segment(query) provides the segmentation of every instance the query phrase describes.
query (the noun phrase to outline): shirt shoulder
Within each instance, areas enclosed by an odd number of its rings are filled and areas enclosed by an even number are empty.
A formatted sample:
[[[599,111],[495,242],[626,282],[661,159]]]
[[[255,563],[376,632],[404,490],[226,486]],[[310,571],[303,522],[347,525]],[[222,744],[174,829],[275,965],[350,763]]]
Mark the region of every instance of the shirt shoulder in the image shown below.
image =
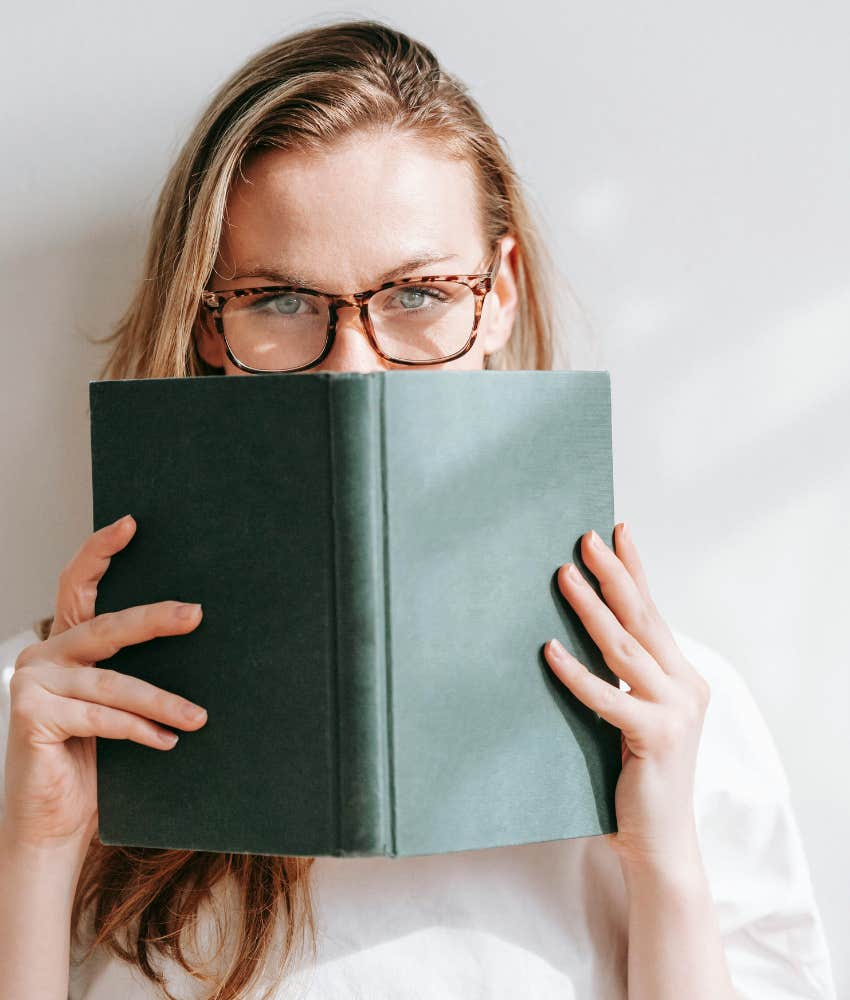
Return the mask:
[[[25,647],[41,640],[32,628],[27,628],[3,638],[0,642],[0,760],[4,765],[3,770],[0,774],[0,820],[4,813],[4,799],[5,793],[3,776],[5,772],[5,762],[10,712],[10,681],[14,671],[14,665],[18,655]]]
[[[8,666],[13,666],[19,652],[28,645],[41,640],[32,626],[0,639],[0,665],[4,668]]]
[[[8,706],[9,694],[9,684],[14,671],[14,666],[20,652],[29,645],[41,641],[33,628],[27,628],[0,640],[0,704]],[[3,718],[8,719],[8,711]]]
[[[709,685],[711,695],[704,719],[701,747],[712,752],[698,755],[696,774],[697,791],[709,796],[720,791],[736,776],[730,770],[745,763],[748,777],[758,776],[768,796],[790,796],[790,787],[778,747],[747,682],[729,658],[707,644],[688,634],[673,629],[674,638],[687,659]]]
[[[694,777],[694,809],[701,853],[717,910],[730,972],[741,997],[775,1000],[789,996],[833,1000],[835,988],[827,943],[784,765],[776,742],[747,682],[728,657],[692,636],[673,630],[678,647],[709,685],[711,694],[704,719]]]

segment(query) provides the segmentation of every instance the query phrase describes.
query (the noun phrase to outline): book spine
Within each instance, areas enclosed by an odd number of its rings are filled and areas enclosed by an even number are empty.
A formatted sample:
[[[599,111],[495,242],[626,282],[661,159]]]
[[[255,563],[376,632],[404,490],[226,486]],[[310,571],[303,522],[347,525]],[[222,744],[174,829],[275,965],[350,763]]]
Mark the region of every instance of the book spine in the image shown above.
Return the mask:
[[[350,856],[394,853],[390,820],[385,645],[382,421],[381,379],[340,376],[327,378],[330,432],[334,593],[334,691],[337,710],[337,855]]]

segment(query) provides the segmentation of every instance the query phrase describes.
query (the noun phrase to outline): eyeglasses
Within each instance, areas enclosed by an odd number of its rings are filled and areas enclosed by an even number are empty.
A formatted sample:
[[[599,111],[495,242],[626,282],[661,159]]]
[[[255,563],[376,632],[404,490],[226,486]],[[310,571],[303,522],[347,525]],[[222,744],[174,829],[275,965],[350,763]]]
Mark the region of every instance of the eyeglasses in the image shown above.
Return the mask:
[[[467,275],[427,275],[388,282],[374,289],[354,293],[349,296],[328,294],[300,286],[271,286],[202,292],[201,305],[207,310],[233,364],[249,373],[302,371],[320,363],[332,349],[336,333],[337,311],[340,306],[355,306],[374,351],[387,361],[410,366],[441,364],[466,354],[475,342],[484,300],[492,289],[501,261],[501,242],[497,244],[487,272]]]

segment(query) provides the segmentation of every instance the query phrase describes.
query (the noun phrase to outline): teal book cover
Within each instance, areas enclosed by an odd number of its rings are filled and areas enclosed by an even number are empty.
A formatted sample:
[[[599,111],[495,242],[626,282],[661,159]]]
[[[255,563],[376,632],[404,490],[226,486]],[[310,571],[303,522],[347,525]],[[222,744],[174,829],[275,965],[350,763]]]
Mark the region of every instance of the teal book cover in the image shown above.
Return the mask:
[[[99,837],[106,844],[276,855],[410,856],[615,833],[614,793],[621,766],[621,732],[581,703],[554,675],[542,655],[545,642],[556,636],[597,676],[619,683],[557,585],[557,567],[572,560],[600,593],[580,555],[580,537],[592,528],[612,545],[614,514],[610,379],[608,371],[391,371],[362,373],[320,372],[94,381],[89,385],[94,530],[130,512],[138,522],[134,537],[113,559],[97,590],[96,614],[163,600],[202,602],[204,618],[194,631],[129,645],[101,664],[187,697],[208,709],[208,723],[165,752],[127,740],[96,739]]]

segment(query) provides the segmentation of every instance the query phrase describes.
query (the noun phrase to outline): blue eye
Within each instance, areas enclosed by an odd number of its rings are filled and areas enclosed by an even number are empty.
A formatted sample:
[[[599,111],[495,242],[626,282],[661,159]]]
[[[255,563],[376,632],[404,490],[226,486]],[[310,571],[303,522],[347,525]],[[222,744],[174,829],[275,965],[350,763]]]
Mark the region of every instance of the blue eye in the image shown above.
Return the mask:
[[[424,298],[430,298],[434,301],[445,301],[447,297],[438,288],[429,288],[425,286],[412,287],[401,289],[397,296],[400,300],[407,296],[419,296],[420,298],[414,303],[409,302],[405,303],[405,307],[418,308],[424,304]]]
[[[294,316],[299,314],[298,310],[301,305],[312,306],[307,298],[293,293],[261,296],[250,304],[251,311],[258,311],[269,312],[281,316]],[[307,308],[303,311],[313,311]]]
[[[301,300],[296,295],[286,295],[284,296],[276,296],[273,300],[278,311],[286,315],[292,314],[298,310]],[[285,304],[282,308],[280,304]]]

